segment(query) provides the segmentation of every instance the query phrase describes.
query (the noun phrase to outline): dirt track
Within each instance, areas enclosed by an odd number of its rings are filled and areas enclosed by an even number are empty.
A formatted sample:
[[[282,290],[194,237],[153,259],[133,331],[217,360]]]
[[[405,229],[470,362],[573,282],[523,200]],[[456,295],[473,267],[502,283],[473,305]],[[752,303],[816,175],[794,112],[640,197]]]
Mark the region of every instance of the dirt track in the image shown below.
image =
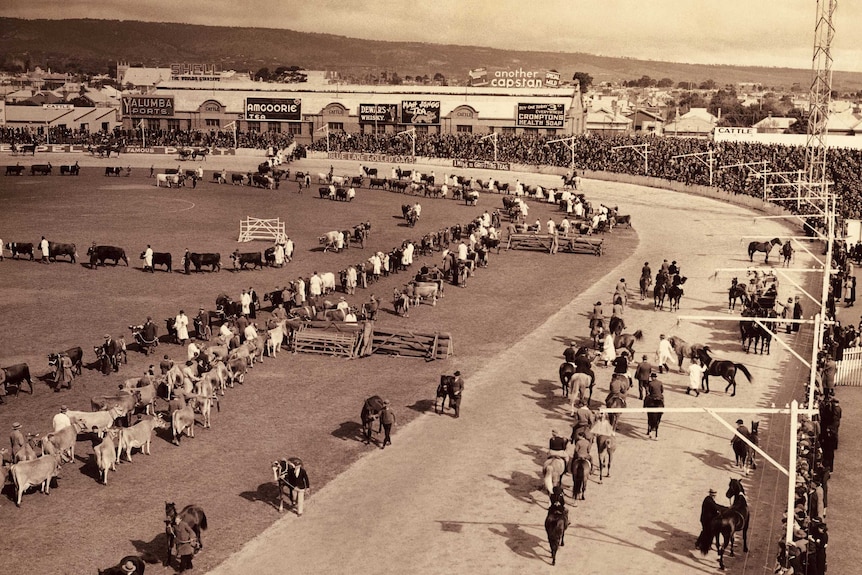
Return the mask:
[[[550,565],[543,525],[547,499],[540,489],[539,474],[551,428],[568,433],[570,419],[560,394],[557,371],[565,341],[586,335],[586,315],[595,299],[607,301],[618,278],[625,276],[633,285],[645,260],[656,270],[663,258],[678,260],[687,281],[681,314],[724,314],[729,274],[710,279],[716,267],[748,267],[739,237],[754,233],[750,212],[710,200],[633,186],[588,182],[587,187],[592,196],[632,213],[641,242],[629,259],[537,329],[475,373],[468,373],[461,420],[427,414],[395,433],[393,447],[366,456],[308,500],[305,517],[287,516],[211,573],[281,573],[285,568],[302,573],[439,573],[444,572],[525,573]],[[700,502],[711,486],[722,494],[733,471],[727,430],[705,415],[665,415],[659,441],[645,440],[645,415],[622,418],[612,476],[601,486],[592,477],[585,500],[570,512],[573,522],[558,559],[563,569],[574,566],[578,573],[691,573],[716,571],[715,553],[703,559],[694,549]],[[736,398],[727,396],[718,380],[712,383],[713,393],[696,398],[684,394],[687,375],[663,375],[667,406],[751,407],[765,404],[777,385],[772,376],[791,361],[776,342],[770,356],[746,356],[738,350],[736,322],[712,326],[677,320],[677,314],[652,311],[652,304],[633,296],[625,317],[630,332],[642,328],[646,338],[635,347],[652,358],[660,333],[676,334],[691,342],[708,342],[722,356],[746,363],[755,378],[751,385],[741,376]],[[731,573],[759,573],[772,566],[774,544],[752,536],[751,553],[727,561]],[[758,223],[756,233],[767,236],[788,234],[775,220]],[[594,400],[605,395],[610,370],[599,370]],[[773,518],[753,516],[754,528]],[[778,295],[785,298],[793,293],[785,283]],[[768,417],[762,417],[761,434],[769,427]],[[795,265],[804,265],[805,255],[799,254]]]

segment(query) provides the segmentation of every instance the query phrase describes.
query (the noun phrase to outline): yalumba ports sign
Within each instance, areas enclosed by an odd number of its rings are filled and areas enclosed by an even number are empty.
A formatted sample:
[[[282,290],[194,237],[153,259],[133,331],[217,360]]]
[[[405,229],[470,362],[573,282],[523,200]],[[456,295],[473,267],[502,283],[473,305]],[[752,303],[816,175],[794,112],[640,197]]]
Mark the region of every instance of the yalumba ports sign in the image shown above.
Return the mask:
[[[169,118],[174,116],[174,100],[173,96],[123,96],[122,101],[123,117],[145,118]]]
[[[259,98],[247,98],[245,106],[245,117],[247,120],[260,121],[301,121],[301,99]]]
[[[517,111],[517,125],[521,127],[552,128],[559,128],[564,127],[565,122],[564,105],[553,103],[519,103]]]

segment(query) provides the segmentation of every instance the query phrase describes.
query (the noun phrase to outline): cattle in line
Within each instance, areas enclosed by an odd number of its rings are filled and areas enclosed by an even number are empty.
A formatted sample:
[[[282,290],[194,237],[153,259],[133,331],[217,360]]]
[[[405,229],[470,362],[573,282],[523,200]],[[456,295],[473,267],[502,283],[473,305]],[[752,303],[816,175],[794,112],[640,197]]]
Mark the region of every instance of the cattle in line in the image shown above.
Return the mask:
[[[369,183],[369,189],[377,188],[382,189],[388,186],[388,180],[385,178],[381,178],[371,177]]]
[[[214,402],[215,402],[219,411],[218,397],[215,392],[216,387],[213,385],[213,381],[209,378],[202,378],[195,386],[196,398],[203,421],[203,427],[208,430],[211,426],[211,409]]]
[[[334,272],[325,272],[320,274],[322,294],[326,295],[335,291],[336,287],[336,280]]]
[[[319,238],[320,245],[324,246],[324,253],[331,249],[337,252],[338,250],[337,246],[339,234],[341,232],[335,231],[329,231]]]
[[[178,174],[167,174],[161,173],[156,175],[156,187],[162,187],[161,184],[164,183],[168,188],[177,187],[184,185],[184,179],[182,175]]]
[[[347,190],[343,188],[337,188],[336,190],[335,199],[339,201],[349,201],[353,198],[350,198]]]
[[[122,260],[128,266],[129,262],[126,256],[124,249],[116,246],[96,245],[95,243],[88,249],[87,254],[90,258],[90,268],[93,269],[100,265],[104,266],[107,260],[114,260],[114,267]]]
[[[173,441],[174,445],[179,445],[182,434],[186,433],[189,437],[194,438],[195,415],[194,408],[197,402],[196,398],[192,397],[188,401],[184,407],[173,412],[171,416],[171,422]]]
[[[71,361],[72,367],[72,376],[81,375],[82,371],[83,355],[82,347],[78,346],[76,347],[67,349],[63,352],[53,353],[48,355],[48,362],[49,366],[54,367],[55,371],[61,369],[60,364],[60,359],[62,355],[68,356]],[[54,379],[58,379],[56,375]]]
[[[110,429],[101,440],[101,441],[93,446],[93,451],[97,468],[101,474],[102,484],[107,485],[108,470],[116,471],[116,444],[115,442],[119,434],[119,429]]]
[[[122,168],[120,167],[106,167],[105,170],[105,176],[120,176],[122,172]]]
[[[20,507],[23,493],[32,486],[41,486],[41,491],[47,495],[50,491],[50,484],[52,479],[58,476],[60,469],[60,453],[51,453],[32,460],[16,463],[11,466],[9,472],[13,480],[16,491],[16,506]]]
[[[339,186],[343,186],[349,178],[346,176],[335,176],[333,175],[330,179],[330,183]]]
[[[263,359],[263,346],[258,346],[257,341],[253,340],[248,340],[236,348],[231,351],[228,357],[228,363],[236,359],[240,359],[245,361],[248,367],[254,368],[255,361],[259,358],[262,363]]]
[[[124,393],[131,393],[135,398],[135,408],[138,409],[143,407],[147,415],[155,415],[155,400],[157,396],[157,391],[154,382],[146,377],[128,379],[120,386],[120,390]]]
[[[190,253],[189,258],[194,267],[196,272],[200,272],[202,266],[211,266],[211,271],[220,271],[221,267],[220,262],[220,254],[216,253]]]
[[[232,388],[234,383],[243,384],[245,375],[246,375],[248,369],[248,365],[246,360],[242,358],[235,358],[227,361],[226,366],[230,374],[230,383]]]
[[[25,166],[15,165],[17,166],[7,166],[5,174],[7,176],[12,175],[19,176],[23,175],[25,170]]]
[[[422,300],[431,300],[432,306],[436,306],[438,295],[438,284],[435,282],[417,282],[413,281],[406,286],[403,291],[411,300],[412,306],[418,306]]]
[[[275,189],[275,180],[271,176],[260,174],[253,174],[251,181],[254,185],[261,188],[270,189]]]
[[[251,269],[263,268],[263,259],[260,252],[252,252],[242,253],[237,250],[230,255],[233,262],[234,271],[245,269],[247,265],[251,265]]]
[[[123,452],[125,450],[128,463],[132,462],[131,455],[132,449],[136,448],[140,448],[144,454],[150,455],[150,448],[154,430],[158,428],[168,428],[168,423],[160,416],[146,416],[133,426],[119,430],[117,446],[116,462],[119,463]]]
[[[49,162],[48,164],[35,164],[31,165],[31,175],[41,175],[46,176],[52,174],[52,166]]]
[[[355,187],[361,188],[363,184],[363,177],[361,176],[354,176],[350,178],[350,186]]]
[[[17,260],[19,255],[23,256],[28,255],[30,260],[33,260],[35,256],[35,248],[33,243],[8,242],[5,247],[11,252],[13,257]]]
[[[68,452],[68,462],[74,461],[74,450],[77,437],[80,429],[74,422],[72,425],[64,427],[58,431],[53,432],[46,435],[42,442],[43,455],[49,453],[52,449],[59,453],[61,464],[66,461],[66,455]]]
[[[234,173],[231,176],[231,181],[232,185],[238,185],[242,186],[248,181],[249,184],[251,184],[250,180],[247,180],[246,175]]]
[[[66,413],[70,420],[78,422],[81,432],[87,431],[91,431],[101,438],[107,431],[113,427],[116,419],[127,415],[125,410],[120,406],[114,406],[106,410],[93,411],[89,412],[68,410]]]
[[[362,169],[365,175],[372,178],[377,176],[378,172],[377,168],[370,168],[363,165]]]
[[[97,396],[91,398],[91,406],[94,411],[110,411],[114,408],[118,412],[125,414],[127,426],[131,423],[131,417],[137,404],[137,400],[133,394],[120,392],[118,395],[108,396]]]
[[[167,273],[172,273],[172,255],[167,252],[153,252],[152,257],[152,266],[154,271],[155,266],[160,265],[165,265]],[[142,252],[139,259],[144,260],[145,258],[145,252]]]
[[[31,379],[29,367],[27,363],[22,363],[0,368],[0,384],[8,394],[9,385],[16,387],[15,397],[17,397],[19,393],[23,383],[27,383],[29,387],[31,396],[33,393],[33,385]]]
[[[60,175],[71,175],[78,176],[80,171],[80,167],[79,166],[77,161],[74,165],[60,165]]]
[[[56,261],[59,256],[68,256],[70,259],[70,263],[76,263],[77,257],[78,255],[75,243],[66,243],[50,242],[49,240],[49,260]]]

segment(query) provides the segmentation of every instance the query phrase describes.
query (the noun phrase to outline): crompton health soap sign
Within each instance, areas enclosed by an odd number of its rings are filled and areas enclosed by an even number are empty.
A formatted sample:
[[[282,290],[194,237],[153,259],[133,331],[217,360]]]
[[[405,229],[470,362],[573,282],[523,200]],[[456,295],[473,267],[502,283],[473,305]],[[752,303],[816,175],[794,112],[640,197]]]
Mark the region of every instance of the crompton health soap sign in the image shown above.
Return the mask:
[[[123,117],[145,118],[166,118],[174,116],[174,100],[173,96],[123,96],[122,101]]]
[[[440,124],[440,115],[441,101],[416,100],[402,101],[401,110],[401,124]]]
[[[518,103],[517,112],[517,126],[524,127],[547,128],[563,128],[565,123],[564,104],[552,103]]]
[[[245,116],[247,120],[260,121],[301,121],[301,99],[259,98],[247,98],[245,108]]]

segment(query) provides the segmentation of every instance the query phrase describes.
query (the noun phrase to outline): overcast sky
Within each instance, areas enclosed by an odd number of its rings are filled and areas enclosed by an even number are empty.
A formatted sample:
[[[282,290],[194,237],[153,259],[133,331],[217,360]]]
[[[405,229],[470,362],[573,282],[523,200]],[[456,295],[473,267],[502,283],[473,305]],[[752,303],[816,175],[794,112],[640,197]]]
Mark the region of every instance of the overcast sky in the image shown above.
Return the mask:
[[[811,69],[813,50],[816,1],[810,0],[432,0],[222,0],[6,0],[0,3],[0,16],[55,19],[86,18],[178,22],[224,26],[281,28],[380,40],[415,41],[515,49],[589,53],[601,55],[705,64],[759,65]],[[833,15],[836,32],[832,48],[835,70],[862,71],[862,45],[854,40],[852,31],[862,20],[862,5],[844,0]]]

